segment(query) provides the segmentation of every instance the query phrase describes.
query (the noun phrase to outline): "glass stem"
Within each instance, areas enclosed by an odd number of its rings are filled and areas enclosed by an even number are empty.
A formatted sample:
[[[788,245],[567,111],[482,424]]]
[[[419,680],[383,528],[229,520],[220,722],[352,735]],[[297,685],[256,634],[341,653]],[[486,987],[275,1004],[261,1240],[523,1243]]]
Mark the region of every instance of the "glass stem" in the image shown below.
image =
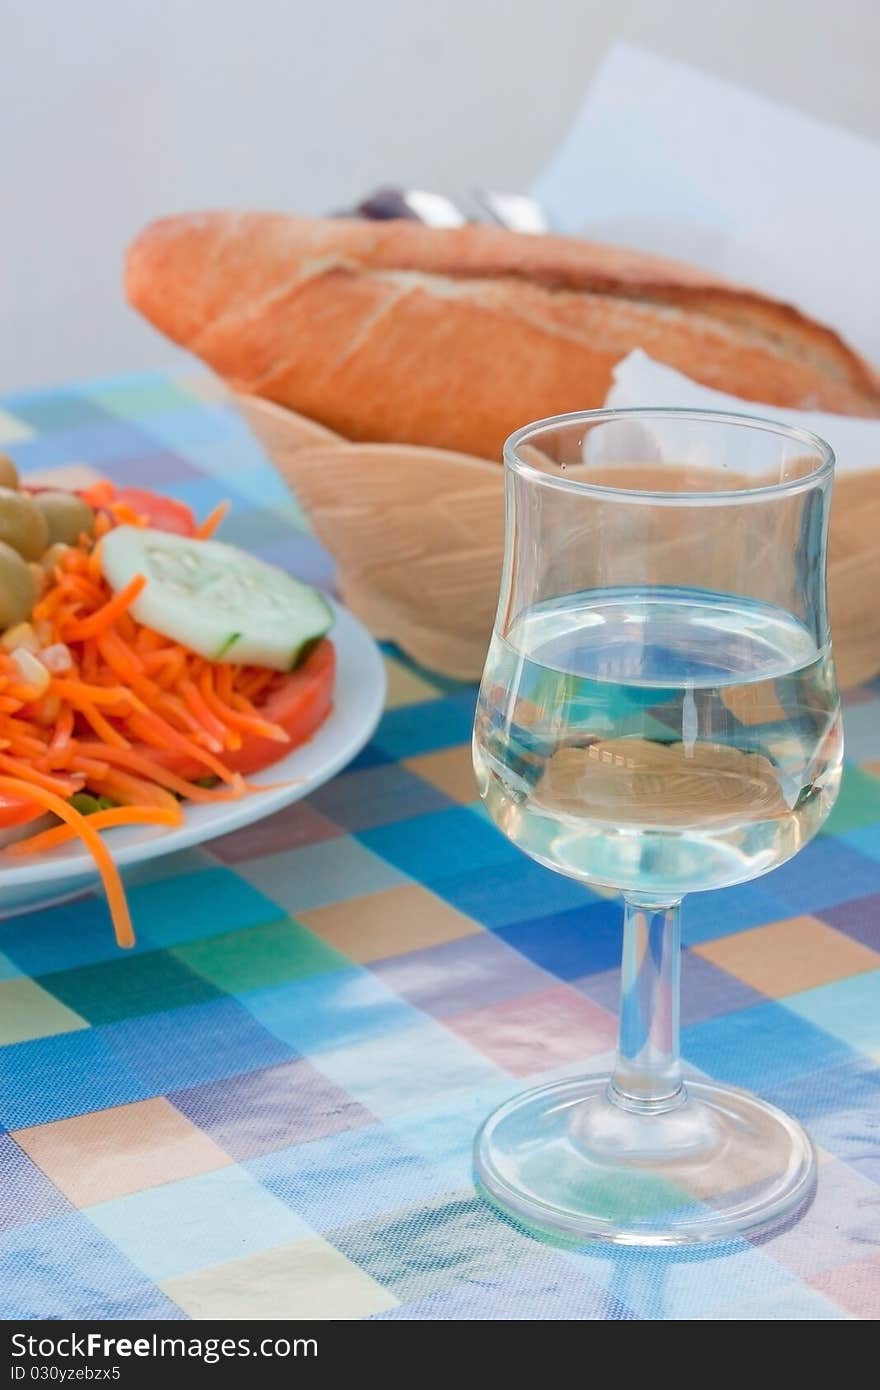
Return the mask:
[[[662,905],[625,898],[618,1053],[609,1088],[610,1100],[629,1111],[657,1113],[675,1108],[685,1100],[679,1054],[680,953],[680,901]]]

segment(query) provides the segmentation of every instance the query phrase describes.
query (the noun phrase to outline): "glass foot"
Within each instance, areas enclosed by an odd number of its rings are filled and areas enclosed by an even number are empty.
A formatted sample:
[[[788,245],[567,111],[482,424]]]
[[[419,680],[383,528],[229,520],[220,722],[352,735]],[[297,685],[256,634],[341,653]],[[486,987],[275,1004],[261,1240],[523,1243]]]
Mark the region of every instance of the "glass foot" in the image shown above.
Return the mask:
[[[811,1141],[799,1124],[774,1107],[741,1090],[710,1082],[687,1081],[685,1100],[673,1109],[647,1114],[627,1110],[609,1099],[607,1076],[554,1082],[516,1097],[491,1114],[476,1137],[474,1161],[478,1183],[489,1200],[520,1223],[548,1236],[578,1242],[591,1238],[632,1245],[668,1245],[727,1239],[773,1229],[809,1200],[815,1186],[816,1160]]]

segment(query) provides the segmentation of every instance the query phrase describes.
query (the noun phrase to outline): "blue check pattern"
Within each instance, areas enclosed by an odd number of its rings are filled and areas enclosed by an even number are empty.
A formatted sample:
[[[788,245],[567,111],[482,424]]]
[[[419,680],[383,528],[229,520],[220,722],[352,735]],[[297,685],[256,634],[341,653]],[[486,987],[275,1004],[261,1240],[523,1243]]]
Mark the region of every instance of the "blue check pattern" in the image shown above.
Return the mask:
[[[116,951],[104,902],[94,896],[0,921],[0,1312],[6,1319],[280,1317],[415,1319],[872,1319],[880,1314],[880,760],[880,683],[847,693],[848,764],[842,797],[824,833],[791,863],[760,881],[688,904],[684,965],[684,1049],[689,1066],[761,1092],[807,1123],[823,1159],[817,1200],[801,1223],[759,1246],[743,1241],[686,1254],[595,1246],[565,1251],[533,1240],[475,1197],[469,1168],[472,1135],[489,1108],[527,1084],[600,1066],[613,1046],[620,916],[617,904],[546,871],[517,853],[486,821],[468,770],[474,691],[419,670],[388,649],[389,707],[371,743],[342,775],[301,804],[202,849],[170,857],[128,876],[138,947],[123,958]],[[201,513],[230,497],[226,537],[329,588],[334,568],[292,498],[214,382],[187,371],[130,376],[0,401],[0,448],[35,475],[101,476],[171,492]]]

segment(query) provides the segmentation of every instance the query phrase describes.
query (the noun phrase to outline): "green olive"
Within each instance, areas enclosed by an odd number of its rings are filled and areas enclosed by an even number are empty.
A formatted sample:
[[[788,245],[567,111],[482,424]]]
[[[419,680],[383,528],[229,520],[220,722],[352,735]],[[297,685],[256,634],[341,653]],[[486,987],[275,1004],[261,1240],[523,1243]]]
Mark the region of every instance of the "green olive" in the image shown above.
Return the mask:
[[[47,547],[49,538],[49,529],[45,517],[31,496],[0,486],[0,539],[19,553],[25,560],[39,560]]]
[[[93,535],[95,514],[92,508],[74,493],[59,491],[46,491],[34,495],[34,502],[47,522],[50,544],[60,543],[75,544],[81,534]]]
[[[37,586],[28,564],[15,549],[0,540],[0,629],[6,629],[25,621],[30,617],[37,595]]]
[[[8,455],[0,453],[0,486],[12,489],[17,489],[19,484],[19,476],[17,468],[14,462]]]

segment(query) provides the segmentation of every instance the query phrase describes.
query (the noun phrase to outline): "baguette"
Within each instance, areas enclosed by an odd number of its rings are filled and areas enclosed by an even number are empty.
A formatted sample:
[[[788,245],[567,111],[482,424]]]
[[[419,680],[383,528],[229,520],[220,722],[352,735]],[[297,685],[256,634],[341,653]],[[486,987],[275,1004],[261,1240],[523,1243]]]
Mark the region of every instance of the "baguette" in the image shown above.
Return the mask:
[[[351,440],[419,443],[498,459],[505,435],[524,422],[559,412],[601,406],[610,387],[612,367],[635,346],[706,385],[743,397],[796,408],[880,416],[880,378],[833,332],[792,307],[713,278],[693,268],[632,251],[556,236],[527,236],[481,225],[439,231],[408,221],[386,222],[218,212],[165,219],[147,227],[130,248],[125,282],[130,303],[171,339],[194,352],[235,388],[296,410]]]

